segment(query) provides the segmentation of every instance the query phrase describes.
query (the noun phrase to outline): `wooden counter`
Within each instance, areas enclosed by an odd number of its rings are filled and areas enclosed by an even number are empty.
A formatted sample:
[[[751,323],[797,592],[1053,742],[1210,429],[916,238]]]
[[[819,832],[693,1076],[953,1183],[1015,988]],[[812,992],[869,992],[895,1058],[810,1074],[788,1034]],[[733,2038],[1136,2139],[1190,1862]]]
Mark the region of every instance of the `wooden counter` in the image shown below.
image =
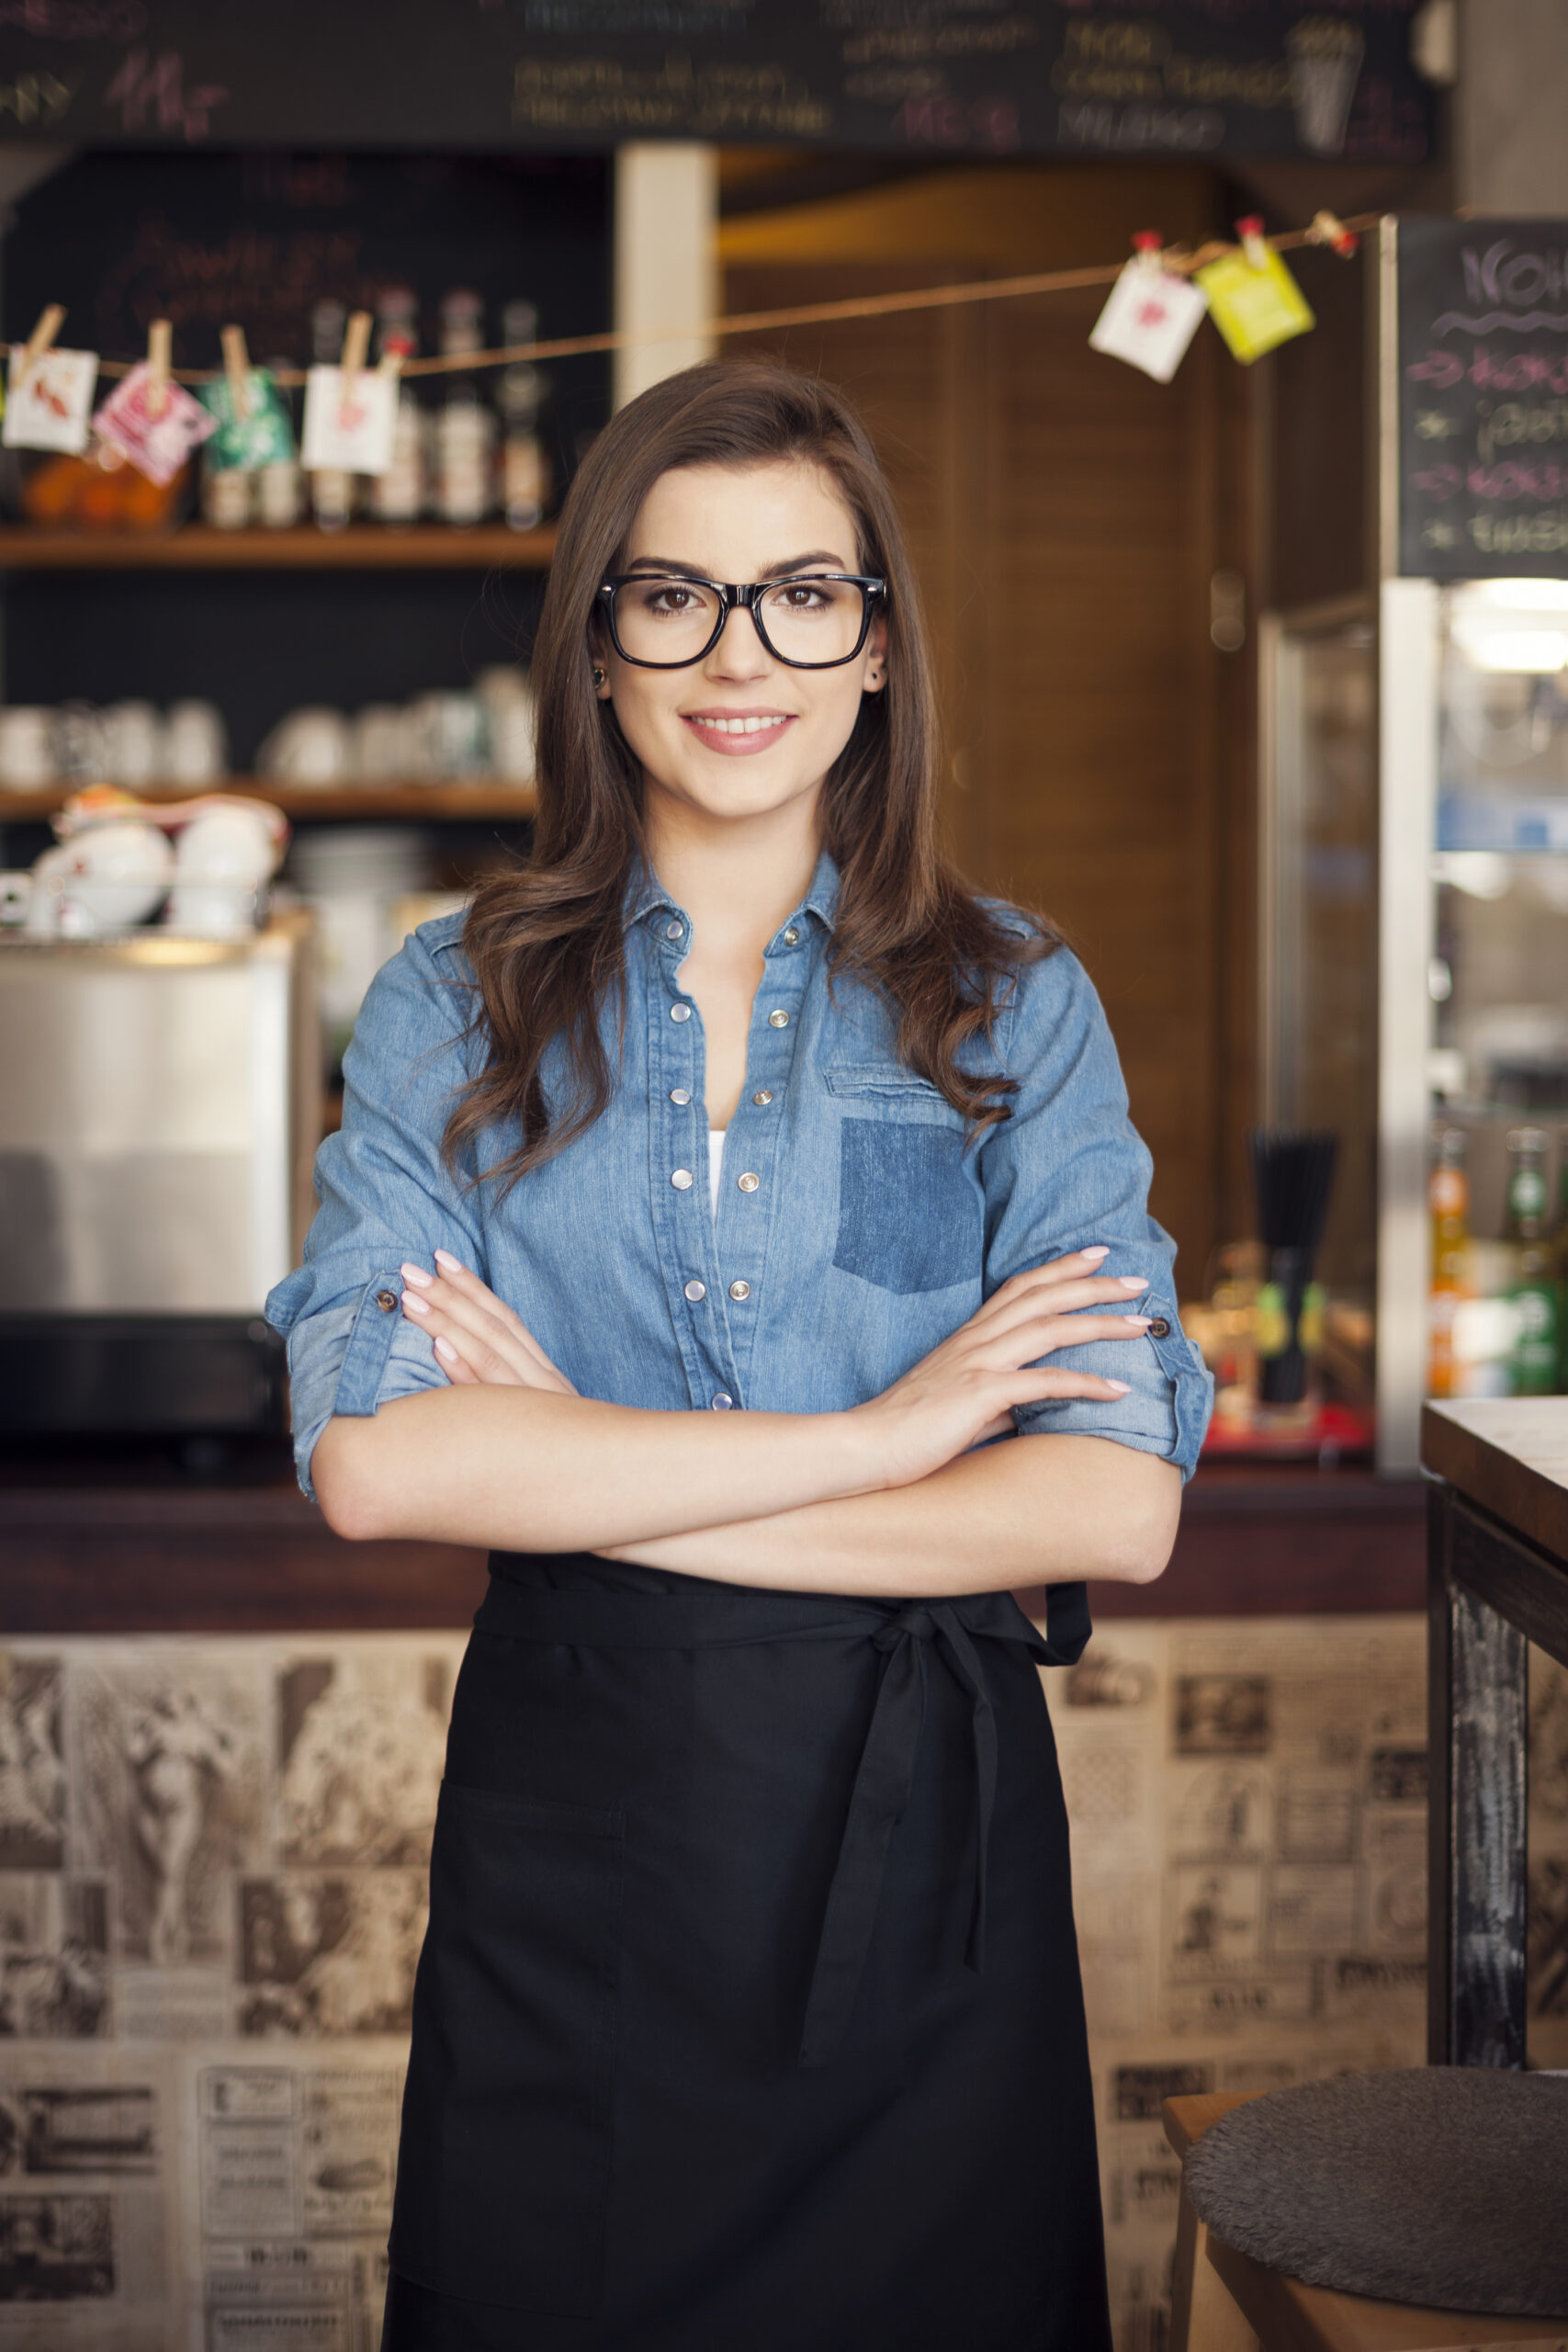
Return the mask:
[[[483,1555],[456,1545],[344,1543],[296,1489],[283,1448],[261,1450],[204,1484],[156,1462],[64,1461],[0,1470],[0,1630],[15,1633],[223,1632],[418,1629],[467,1626],[484,1588]],[[1090,1590],[1096,1617],[1266,1615],[1419,1609],[1424,1596],[1424,1505],[1418,1482],[1380,1482],[1368,1471],[1205,1467],[1189,1486],[1176,1553],[1167,1574],[1151,1587],[1097,1585]]]

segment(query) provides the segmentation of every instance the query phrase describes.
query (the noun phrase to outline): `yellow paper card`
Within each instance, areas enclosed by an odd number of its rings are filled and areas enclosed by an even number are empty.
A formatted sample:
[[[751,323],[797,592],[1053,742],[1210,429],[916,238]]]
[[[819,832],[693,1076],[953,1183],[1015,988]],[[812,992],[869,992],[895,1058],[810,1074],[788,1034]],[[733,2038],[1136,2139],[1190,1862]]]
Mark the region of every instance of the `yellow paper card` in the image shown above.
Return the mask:
[[[1264,267],[1255,267],[1241,250],[1228,254],[1194,274],[1208,297],[1211,313],[1235,358],[1247,365],[1279,345],[1314,327],[1315,319],[1280,253],[1269,247]]]

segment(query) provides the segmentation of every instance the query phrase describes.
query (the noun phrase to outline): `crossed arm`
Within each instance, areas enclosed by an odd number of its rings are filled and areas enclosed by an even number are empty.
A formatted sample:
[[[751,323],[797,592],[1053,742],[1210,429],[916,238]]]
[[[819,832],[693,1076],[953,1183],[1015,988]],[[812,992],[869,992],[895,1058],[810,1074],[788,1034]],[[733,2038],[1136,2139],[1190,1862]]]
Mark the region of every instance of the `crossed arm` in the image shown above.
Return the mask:
[[[1092,1250],[1014,1277],[953,1335],[880,1396],[845,1412],[817,1415],[670,1413],[581,1398],[510,1309],[443,1251],[435,1273],[405,1265],[404,1311],[429,1331],[449,1385],[390,1402],[371,1418],[333,1419],[315,1448],[313,1478],[328,1522],[347,1537],[413,1537],[515,1550],[585,1550],[732,1584],[903,1598],[1013,1589],[1027,1610],[1043,1613],[1043,1586],[1085,1577],[1145,1582],[1161,1573],[1175,1538],[1180,1480],[1170,1463],[1104,1438],[1043,1435],[969,1450],[1012,1429],[1012,1407],[1066,1396],[1114,1399],[1125,1385],[1042,1360],[1089,1340],[1137,1338],[1147,1325],[1125,1311],[1141,1282],[1100,1277]]]

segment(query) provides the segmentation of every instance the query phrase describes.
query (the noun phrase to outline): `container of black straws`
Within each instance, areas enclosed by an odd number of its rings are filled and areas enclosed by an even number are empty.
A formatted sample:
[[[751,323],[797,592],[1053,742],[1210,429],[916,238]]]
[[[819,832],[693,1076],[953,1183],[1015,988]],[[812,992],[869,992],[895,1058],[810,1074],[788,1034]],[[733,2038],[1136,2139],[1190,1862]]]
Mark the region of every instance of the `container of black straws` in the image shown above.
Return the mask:
[[[1258,1401],[1265,1406],[1298,1406],[1305,1396],[1308,1363],[1302,1335],[1303,1316],[1328,1205],[1338,1138],[1333,1133],[1254,1130],[1249,1138],[1260,1235],[1268,1256],[1268,1283],[1275,1312],[1258,1317]]]

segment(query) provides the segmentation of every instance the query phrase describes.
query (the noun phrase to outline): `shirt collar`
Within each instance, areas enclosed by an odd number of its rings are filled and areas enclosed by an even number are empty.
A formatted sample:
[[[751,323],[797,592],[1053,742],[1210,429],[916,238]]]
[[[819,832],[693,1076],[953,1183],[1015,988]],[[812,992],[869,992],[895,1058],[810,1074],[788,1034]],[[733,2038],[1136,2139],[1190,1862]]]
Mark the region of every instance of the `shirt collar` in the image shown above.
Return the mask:
[[[623,904],[623,922],[626,929],[643,922],[651,914],[666,912],[682,915],[689,923],[690,918],[667,891],[651,867],[639,861],[628,880]],[[825,930],[832,930],[840,885],[839,869],[831,855],[824,849],[819,854],[808,891],[788,922],[794,922],[807,914],[815,915]]]

